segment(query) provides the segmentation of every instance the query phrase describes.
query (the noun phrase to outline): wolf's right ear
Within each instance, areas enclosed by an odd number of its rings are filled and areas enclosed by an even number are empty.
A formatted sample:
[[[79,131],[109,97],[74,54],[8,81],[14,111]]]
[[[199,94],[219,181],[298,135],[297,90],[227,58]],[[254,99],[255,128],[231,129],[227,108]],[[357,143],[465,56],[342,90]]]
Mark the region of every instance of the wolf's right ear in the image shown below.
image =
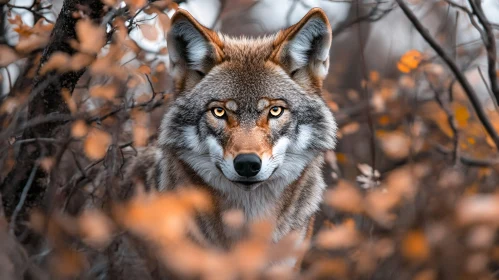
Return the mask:
[[[204,75],[212,68],[223,59],[223,43],[215,32],[203,26],[197,21],[185,10],[179,8],[171,19],[171,28],[167,36],[167,44],[170,61],[170,69],[177,88],[181,90],[192,87],[199,82]]]

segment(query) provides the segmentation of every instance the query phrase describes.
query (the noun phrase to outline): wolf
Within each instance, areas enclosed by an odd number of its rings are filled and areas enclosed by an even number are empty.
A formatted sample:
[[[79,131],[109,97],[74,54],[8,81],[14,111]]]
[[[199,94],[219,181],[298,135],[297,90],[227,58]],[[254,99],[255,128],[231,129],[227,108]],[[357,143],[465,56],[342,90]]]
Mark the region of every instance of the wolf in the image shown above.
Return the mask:
[[[276,224],[271,238],[275,243],[291,232],[298,232],[301,239],[305,239],[326,187],[322,173],[325,152],[335,147],[337,126],[333,115],[321,95],[323,81],[329,68],[329,53],[332,37],[331,27],[325,14],[320,8],[314,8],[296,24],[275,34],[261,38],[233,38],[204,27],[185,10],[179,9],[171,19],[171,28],[167,36],[171,72],[175,86],[174,98],[164,116],[155,149],[149,152],[150,163],[141,162],[148,169],[146,181],[163,191],[179,189],[185,186],[196,186],[207,190],[213,198],[218,213],[234,209],[242,211],[247,222],[270,219]],[[229,248],[235,241],[228,233],[220,215],[199,221],[203,236],[213,244],[222,248]]]

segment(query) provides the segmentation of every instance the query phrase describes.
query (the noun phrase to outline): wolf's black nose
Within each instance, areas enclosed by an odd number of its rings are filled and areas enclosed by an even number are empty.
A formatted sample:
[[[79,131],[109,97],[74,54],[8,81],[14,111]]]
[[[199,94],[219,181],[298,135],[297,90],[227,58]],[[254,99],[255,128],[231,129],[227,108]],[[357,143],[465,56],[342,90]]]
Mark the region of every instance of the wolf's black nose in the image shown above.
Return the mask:
[[[261,159],[255,154],[239,154],[234,160],[234,166],[237,173],[241,176],[247,177],[251,177],[257,175],[261,168]]]

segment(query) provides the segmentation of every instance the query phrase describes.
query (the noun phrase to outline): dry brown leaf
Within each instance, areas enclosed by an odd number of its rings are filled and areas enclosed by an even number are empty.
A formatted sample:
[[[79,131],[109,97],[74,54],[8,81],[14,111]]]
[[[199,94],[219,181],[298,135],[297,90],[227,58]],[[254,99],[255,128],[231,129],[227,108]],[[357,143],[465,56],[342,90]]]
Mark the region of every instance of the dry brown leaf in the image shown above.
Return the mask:
[[[101,212],[96,210],[86,210],[82,215],[78,217],[78,222],[80,229],[80,233],[82,237],[84,242],[96,248],[105,247],[111,240],[112,236],[113,226],[111,220]]]
[[[471,254],[468,258],[466,265],[466,270],[469,272],[474,273],[478,273],[485,270],[489,262],[489,259],[487,255],[483,253],[474,253],[476,254]]]
[[[76,31],[79,43],[80,43],[79,47],[79,51],[90,54],[95,54],[99,52],[101,48],[105,45],[107,36],[104,28],[94,24],[90,19],[80,19],[76,24]]]
[[[323,230],[318,233],[316,241],[317,245],[321,248],[328,249],[343,249],[352,247],[358,244],[360,240],[360,236],[355,227],[347,224],[343,224],[329,230]]]
[[[111,143],[111,135],[106,132],[96,128],[92,128],[88,134],[87,138],[85,139],[84,146],[84,150],[87,157],[93,160],[97,160],[101,159],[106,155],[108,147]]]
[[[147,3],[147,1],[145,0],[125,0],[125,2],[130,9],[131,9],[133,15],[134,14],[141,8],[144,7]]]
[[[404,166],[390,172],[384,181],[384,185],[385,184],[389,192],[393,193],[401,198],[410,199],[414,197],[417,191],[417,187],[419,182],[419,178],[427,174],[429,171],[428,167],[422,164],[414,164],[409,166]]]
[[[473,228],[470,232],[467,241],[467,245],[473,249],[481,249],[485,250],[489,248],[493,245],[496,234],[494,227],[487,225],[480,225]]]
[[[151,74],[151,68],[149,66],[145,65],[141,65],[138,69],[138,72],[144,74]]]
[[[423,232],[419,231],[412,231],[407,234],[404,239],[402,243],[402,254],[411,261],[420,262],[424,261],[428,258],[430,254],[430,250],[429,245],[425,236]]]
[[[18,107],[20,105],[18,99],[13,97],[8,97],[3,100],[2,104],[0,104],[0,113],[4,114],[12,114]]]
[[[87,135],[88,131],[88,127],[85,121],[83,120],[78,120],[74,122],[71,129],[71,133],[74,138],[81,138]]]
[[[225,211],[222,216],[222,218],[225,224],[232,228],[237,229],[244,225],[245,220],[244,213],[240,210],[228,210],[230,211]]]
[[[109,100],[113,100],[116,96],[117,92],[117,90],[116,86],[112,85],[99,85],[91,88],[90,89],[90,96],[94,97],[95,98],[100,98]]]
[[[70,91],[68,89],[64,88],[62,89],[61,90],[61,94],[67,105],[71,113],[73,114],[77,112],[77,107],[76,103],[73,98]]]
[[[50,262],[50,266],[54,274],[63,279],[68,278],[73,278],[81,275],[86,266],[86,261],[85,256],[81,253],[73,249],[66,248],[62,248],[57,250],[51,255]]]
[[[160,63],[156,66],[156,72],[161,73],[165,72],[166,71],[166,67],[165,63],[162,62]]]
[[[106,5],[110,7],[112,7],[116,5],[117,1],[118,0],[103,0],[102,2]]]
[[[368,194],[365,199],[365,206],[366,208],[365,213],[369,216],[374,220],[380,224],[387,227],[391,226],[393,222],[396,217],[391,211],[398,205],[400,201],[400,197],[398,195],[389,192],[385,189],[376,189]]]
[[[418,273],[414,276],[413,280],[436,280],[437,278],[437,273],[434,271],[430,269],[426,269]]]
[[[325,195],[325,202],[330,206],[340,211],[352,213],[360,213],[363,209],[363,199],[361,193],[353,185],[343,180],[338,181],[338,186],[333,189],[327,191]]]
[[[322,259],[314,262],[309,270],[305,272],[303,279],[347,279],[348,265],[343,258],[330,258],[328,259]]]
[[[148,141],[149,137],[149,131],[148,127],[137,124],[133,126],[133,142],[134,146],[139,147],[143,147],[147,146]]]
[[[456,213],[458,221],[464,226],[474,224],[487,223],[485,224],[499,225],[499,195],[493,195],[477,194],[469,197],[465,197],[457,204]]]
[[[344,136],[345,135],[353,134],[358,131],[360,126],[358,122],[353,122],[346,125],[341,128],[341,134],[342,132]]]
[[[390,132],[386,132],[378,132],[377,135],[380,139],[380,142],[383,150],[388,157],[395,159],[404,159],[409,155],[411,146],[411,141],[410,137],[403,133],[399,131]]]
[[[163,13],[159,13],[158,16],[159,21],[163,30],[163,32],[165,32],[169,31],[171,24],[170,19],[167,15]]]
[[[55,52],[57,53],[52,54],[46,63],[44,63],[40,70],[40,74],[44,75],[45,74],[51,71],[56,70],[59,72],[64,72],[70,69],[70,57],[68,54],[60,52]]]
[[[139,25],[141,32],[145,39],[152,41],[156,41],[158,39],[159,35],[158,31],[156,27],[156,26],[151,25],[147,24],[141,24],[143,25]]]
[[[19,56],[15,50],[11,48],[6,45],[0,45],[0,67],[5,67],[19,59]]]
[[[51,171],[55,164],[55,159],[52,157],[46,157],[40,160],[40,165],[45,172],[49,173]]]
[[[88,66],[93,62],[94,58],[93,56],[85,53],[77,53],[71,57],[71,69],[74,70],[80,70]]]

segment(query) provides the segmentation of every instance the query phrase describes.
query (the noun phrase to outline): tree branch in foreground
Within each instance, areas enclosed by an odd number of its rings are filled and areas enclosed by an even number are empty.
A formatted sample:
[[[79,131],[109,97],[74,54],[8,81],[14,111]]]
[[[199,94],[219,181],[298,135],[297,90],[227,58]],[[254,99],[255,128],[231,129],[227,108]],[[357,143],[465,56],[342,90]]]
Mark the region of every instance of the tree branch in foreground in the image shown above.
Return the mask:
[[[60,90],[64,88],[72,92],[84,70],[67,72],[63,74],[57,74],[55,79],[51,79],[54,75],[50,73],[44,75],[39,72],[40,68],[50,57],[54,52],[62,52],[71,55],[77,51],[70,46],[70,41],[77,39],[75,27],[78,19],[74,17],[74,13],[80,10],[82,6],[88,7],[90,12],[89,16],[93,19],[100,19],[104,5],[98,0],[65,0],[52,32],[49,44],[44,49],[40,62],[40,66],[36,75],[33,89],[37,89],[39,85],[45,85],[37,95],[28,104],[28,120],[36,119],[55,114],[70,114]],[[36,142],[23,145],[16,159],[16,164],[2,184],[0,190],[2,192],[6,215],[10,216],[14,211],[16,205],[20,199],[23,188],[31,180],[32,184],[29,192],[26,197],[25,209],[40,204],[46,187],[44,183],[47,175],[43,170],[38,169],[32,181],[30,174],[42,154],[52,157],[57,147],[48,142]],[[58,121],[45,123],[26,129],[23,133],[23,139],[40,138],[57,138],[61,126],[66,121]]]

